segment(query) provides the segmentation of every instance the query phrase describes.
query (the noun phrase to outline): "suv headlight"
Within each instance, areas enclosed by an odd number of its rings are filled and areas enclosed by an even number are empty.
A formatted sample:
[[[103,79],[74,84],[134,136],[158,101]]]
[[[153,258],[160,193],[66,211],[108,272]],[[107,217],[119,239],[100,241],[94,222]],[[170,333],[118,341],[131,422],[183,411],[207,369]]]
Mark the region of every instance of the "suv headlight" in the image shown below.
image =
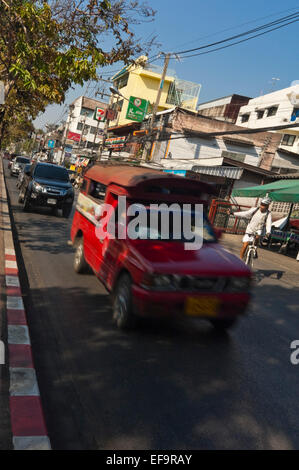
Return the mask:
[[[250,288],[251,283],[251,279],[248,277],[231,277],[228,286],[228,290],[231,292],[237,293],[244,292],[248,292]]]
[[[34,182],[33,183],[32,187],[34,191],[38,192],[42,192],[43,190],[43,186],[38,183]]]

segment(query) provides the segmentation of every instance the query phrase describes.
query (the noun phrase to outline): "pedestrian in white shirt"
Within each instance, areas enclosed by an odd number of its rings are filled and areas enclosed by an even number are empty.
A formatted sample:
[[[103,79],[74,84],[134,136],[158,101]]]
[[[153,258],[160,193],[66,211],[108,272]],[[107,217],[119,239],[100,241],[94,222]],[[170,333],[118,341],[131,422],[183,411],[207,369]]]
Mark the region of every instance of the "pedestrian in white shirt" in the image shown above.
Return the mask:
[[[265,233],[268,237],[271,232],[272,219],[270,209],[269,211],[269,206],[272,200],[268,198],[264,198],[261,202],[259,207],[255,207],[245,211],[236,212],[232,213],[237,217],[247,218],[251,220],[250,221],[246,229],[245,234],[243,238],[243,243],[240,254],[240,258],[243,259],[246,250],[249,243],[255,240],[258,240],[261,235]]]

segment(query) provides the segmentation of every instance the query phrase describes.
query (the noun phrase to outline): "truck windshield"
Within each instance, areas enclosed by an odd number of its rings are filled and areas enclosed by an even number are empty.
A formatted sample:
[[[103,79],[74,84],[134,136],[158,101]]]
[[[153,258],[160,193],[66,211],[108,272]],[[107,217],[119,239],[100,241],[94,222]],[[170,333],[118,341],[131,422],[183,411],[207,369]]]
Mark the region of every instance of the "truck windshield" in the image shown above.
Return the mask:
[[[25,157],[17,157],[16,159],[16,163],[26,164],[30,162],[30,159]]]
[[[59,167],[44,165],[37,165],[37,166],[34,173],[35,178],[36,177],[65,181],[69,181],[68,173],[66,169]]]
[[[151,217],[151,211],[153,214],[153,209],[146,209],[144,216],[139,219],[140,223],[134,223],[132,227],[133,233],[135,239],[150,240],[180,241],[183,242],[192,242],[193,240],[186,237],[187,235],[183,229],[183,223],[175,223],[175,216],[170,212],[167,216],[163,218],[163,211],[159,211],[159,215],[156,219],[157,223],[154,224],[150,222],[156,217]],[[188,215],[187,221],[189,222],[188,232],[203,239],[203,242],[208,243],[215,243],[217,240],[212,227],[205,214],[203,214],[202,222],[202,226],[196,226],[196,221],[195,212],[191,211]],[[128,224],[128,233],[130,230],[130,223],[135,219],[136,221],[136,216],[134,217],[129,217]],[[182,222],[182,217],[187,213],[181,211],[180,216]]]

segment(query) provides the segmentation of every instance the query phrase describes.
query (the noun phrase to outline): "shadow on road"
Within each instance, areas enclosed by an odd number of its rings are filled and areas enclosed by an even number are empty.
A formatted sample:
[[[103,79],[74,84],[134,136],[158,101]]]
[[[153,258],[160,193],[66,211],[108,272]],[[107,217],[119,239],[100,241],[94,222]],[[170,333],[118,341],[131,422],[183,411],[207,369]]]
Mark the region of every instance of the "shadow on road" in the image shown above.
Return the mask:
[[[29,311],[29,322],[33,340],[34,355],[46,410],[46,416],[54,448],[73,449],[242,449],[298,448],[299,436],[294,420],[298,413],[298,376],[289,361],[289,342],[284,340],[289,324],[296,318],[295,303],[289,301],[282,312],[277,312],[277,300],[269,286],[256,287],[255,299],[261,294],[263,303],[263,320],[252,313],[240,323],[240,327],[231,333],[219,336],[204,322],[172,323],[152,321],[143,321],[136,330],[126,333],[120,332],[113,326],[109,297],[82,289],[68,289],[60,288],[32,290],[30,294],[34,302]],[[284,300],[289,294],[288,289],[278,287],[275,294]],[[266,339],[270,333],[275,340],[273,344]],[[241,346],[243,334],[247,343]]]

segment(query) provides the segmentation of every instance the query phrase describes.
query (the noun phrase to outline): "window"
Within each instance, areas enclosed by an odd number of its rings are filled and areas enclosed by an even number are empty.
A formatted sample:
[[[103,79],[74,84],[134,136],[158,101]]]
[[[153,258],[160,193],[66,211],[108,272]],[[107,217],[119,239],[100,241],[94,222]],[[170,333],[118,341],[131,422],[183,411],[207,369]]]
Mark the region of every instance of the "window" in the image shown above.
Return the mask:
[[[125,74],[119,78],[114,82],[114,86],[116,89],[120,89],[126,86],[128,82],[129,74],[127,73]]]
[[[82,122],[78,122],[77,126],[77,130],[82,130],[83,128],[83,123]]]
[[[106,186],[100,183],[93,181],[91,181],[90,184],[89,191],[89,195],[96,199],[103,201],[104,201],[106,192]]]
[[[90,126],[90,134],[95,135],[97,130],[97,127],[93,126]]]
[[[244,123],[249,121],[250,114],[245,114],[241,115],[241,123]]]
[[[264,115],[265,110],[258,110],[257,113],[257,119],[261,119],[265,116]]]
[[[239,153],[227,151],[222,151],[221,156],[225,158],[229,158],[240,162],[244,162],[246,155],[246,154]]]
[[[299,118],[299,108],[294,107],[293,110],[291,117],[291,121],[296,121],[297,118]]]
[[[278,106],[275,106],[268,108],[267,113],[267,117],[275,116],[277,112],[278,108]]]
[[[69,178],[67,170],[65,168],[57,167],[51,165],[43,164],[39,164],[35,167],[34,176],[37,177],[51,179],[65,181],[69,181]]]
[[[285,134],[282,139],[282,145],[291,146],[293,146],[294,142],[296,138],[296,136],[294,135]]]
[[[91,118],[93,118],[94,114],[94,110],[92,109],[90,109],[82,107],[80,113],[80,115],[85,116]]]

